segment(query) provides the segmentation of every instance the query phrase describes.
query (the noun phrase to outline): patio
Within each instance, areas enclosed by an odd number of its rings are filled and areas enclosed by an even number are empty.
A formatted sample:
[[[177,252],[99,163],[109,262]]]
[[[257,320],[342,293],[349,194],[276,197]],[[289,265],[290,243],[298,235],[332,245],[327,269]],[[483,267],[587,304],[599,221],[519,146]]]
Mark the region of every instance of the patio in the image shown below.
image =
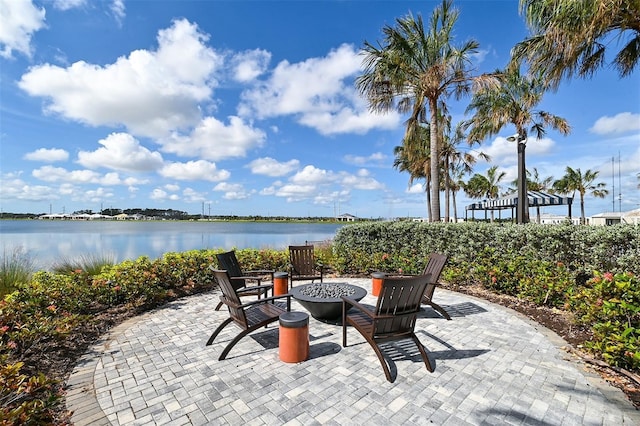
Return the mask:
[[[551,332],[510,310],[458,293],[438,291],[438,300],[453,318],[448,322],[428,307],[424,308],[416,328],[418,336],[427,349],[436,372],[427,372],[413,344],[389,344],[385,353],[391,360],[392,374],[398,374],[395,383],[387,382],[374,352],[356,331],[349,330],[349,347],[341,348],[341,327],[310,319],[310,359],[300,364],[282,363],[278,357],[278,324],[258,331],[240,341],[225,361],[216,361],[222,349],[238,330],[230,325],[211,346],[204,346],[213,329],[229,314],[225,311],[213,311],[219,296],[209,293],[177,301],[165,307],[132,319],[115,328],[80,361],[68,383],[67,407],[74,411],[73,420],[76,425],[221,424],[412,424],[424,423],[466,425],[493,424],[558,424],[597,425],[640,424],[640,416],[621,392],[587,371],[577,359],[561,349],[565,343]],[[369,293],[361,302],[375,305],[370,279],[328,279],[327,282],[348,282],[365,288]],[[304,311],[293,299],[292,309]]]

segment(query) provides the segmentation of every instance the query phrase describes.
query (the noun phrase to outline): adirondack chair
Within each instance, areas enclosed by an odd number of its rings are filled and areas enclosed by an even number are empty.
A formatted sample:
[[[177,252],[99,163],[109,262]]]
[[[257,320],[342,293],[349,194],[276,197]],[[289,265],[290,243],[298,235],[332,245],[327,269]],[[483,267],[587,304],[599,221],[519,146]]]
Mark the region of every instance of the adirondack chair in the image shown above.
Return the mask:
[[[224,360],[230,351],[243,337],[252,332],[271,323],[278,321],[281,314],[290,311],[290,295],[284,295],[271,297],[267,297],[244,303],[241,302],[239,294],[233,285],[226,270],[214,270],[214,276],[220,286],[222,293],[221,300],[228,308],[230,316],[219,325],[207,341],[206,346],[211,345],[222,330],[230,323],[234,323],[242,330],[239,334],[231,340],[223,350],[218,360]],[[286,308],[282,306],[284,303],[274,303],[274,301],[286,300]]]
[[[308,280],[312,281],[319,279],[321,283],[323,279],[324,267],[321,263],[316,262],[313,245],[305,245],[301,246],[289,246],[290,262],[290,269],[289,273],[291,285],[293,288],[293,281]]]
[[[259,299],[263,295],[266,297],[268,290],[273,288],[273,276],[275,271],[271,270],[259,270],[243,271],[239,263],[235,254],[235,250],[232,251],[216,254],[219,270],[226,270],[230,278],[232,284],[240,296],[257,295]],[[271,279],[271,285],[263,285],[261,280],[270,275]],[[222,306],[222,301],[216,306],[215,310],[219,310]],[[248,281],[256,282],[257,286],[251,285],[247,285]]]
[[[451,320],[450,315],[439,305],[433,301],[433,296],[438,283],[438,281],[446,263],[448,258],[446,255],[437,253],[431,253],[422,275],[431,274],[431,280],[427,285],[422,299],[422,303],[430,306],[448,320]]]
[[[342,296],[343,306],[342,320],[343,330],[343,347],[347,347],[347,326],[352,325],[366,340],[374,350],[383,368],[386,378],[391,383],[396,379],[391,377],[390,370],[378,344],[384,342],[411,338],[417,347],[428,371],[433,371],[425,350],[414,331],[418,313],[421,305],[421,299],[426,287],[431,280],[430,274],[411,277],[397,277],[384,279],[376,305],[373,311],[346,296]],[[351,312],[347,313],[351,307]]]

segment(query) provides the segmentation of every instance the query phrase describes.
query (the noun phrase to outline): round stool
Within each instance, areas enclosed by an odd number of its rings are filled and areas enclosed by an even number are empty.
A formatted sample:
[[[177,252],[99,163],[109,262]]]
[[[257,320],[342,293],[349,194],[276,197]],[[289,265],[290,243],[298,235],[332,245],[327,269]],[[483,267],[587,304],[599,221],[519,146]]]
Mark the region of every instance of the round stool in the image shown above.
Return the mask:
[[[273,292],[274,296],[283,295],[288,293],[288,272],[274,272],[273,285],[274,283]]]
[[[372,295],[377,297],[380,293],[381,288],[386,274],[382,272],[375,272],[371,274],[372,278]]]
[[[279,356],[282,361],[289,363],[296,363],[304,361],[309,357],[309,317],[308,313],[291,311],[283,313],[279,317]]]

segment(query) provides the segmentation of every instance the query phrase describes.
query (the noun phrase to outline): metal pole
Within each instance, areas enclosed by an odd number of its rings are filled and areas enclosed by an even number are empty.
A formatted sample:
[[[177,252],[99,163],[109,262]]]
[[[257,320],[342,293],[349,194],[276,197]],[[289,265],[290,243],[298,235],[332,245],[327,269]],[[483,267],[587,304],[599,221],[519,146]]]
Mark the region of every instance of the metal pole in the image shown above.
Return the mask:
[[[529,222],[528,205],[527,183],[526,178],[525,154],[526,142],[526,137],[518,135],[518,193],[517,220],[517,224],[524,224]]]

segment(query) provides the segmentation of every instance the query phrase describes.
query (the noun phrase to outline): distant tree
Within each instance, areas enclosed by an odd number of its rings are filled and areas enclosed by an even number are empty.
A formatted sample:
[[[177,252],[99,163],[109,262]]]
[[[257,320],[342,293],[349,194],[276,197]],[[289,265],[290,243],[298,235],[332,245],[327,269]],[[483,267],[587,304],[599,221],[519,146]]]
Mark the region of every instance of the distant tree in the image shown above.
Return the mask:
[[[518,67],[526,59],[532,73],[542,75],[546,83],[555,88],[563,78],[580,77],[590,77],[605,64],[605,52],[617,45],[623,46],[615,55],[612,64],[621,78],[631,74],[637,65],[640,54],[640,0],[520,0],[520,8],[532,35],[512,48],[512,67]]]
[[[493,166],[487,170],[487,175],[477,174],[472,176],[465,187],[465,191],[470,198],[480,198],[497,199],[500,194],[500,183],[506,175],[506,172],[498,172],[498,166]],[[494,211],[491,209],[491,220],[493,223],[494,217]]]
[[[553,186],[557,192],[565,194],[571,193],[574,197],[576,190],[580,195],[581,216],[580,223],[585,225],[586,221],[584,203],[584,197],[586,193],[598,198],[603,198],[610,192],[605,189],[606,185],[604,182],[594,183],[599,173],[598,171],[586,170],[583,175],[580,168],[574,169],[567,166],[565,175],[560,179],[554,182]]]
[[[430,194],[429,190],[430,182],[430,162],[428,145],[429,143],[429,130],[426,128],[419,128],[416,132],[409,136],[405,135],[402,145],[394,147],[394,160],[393,167],[402,172],[405,171],[409,173],[409,187],[416,179],[425,179],[426,197],[427,209],[429,220],[431,220],[430,199]]]

